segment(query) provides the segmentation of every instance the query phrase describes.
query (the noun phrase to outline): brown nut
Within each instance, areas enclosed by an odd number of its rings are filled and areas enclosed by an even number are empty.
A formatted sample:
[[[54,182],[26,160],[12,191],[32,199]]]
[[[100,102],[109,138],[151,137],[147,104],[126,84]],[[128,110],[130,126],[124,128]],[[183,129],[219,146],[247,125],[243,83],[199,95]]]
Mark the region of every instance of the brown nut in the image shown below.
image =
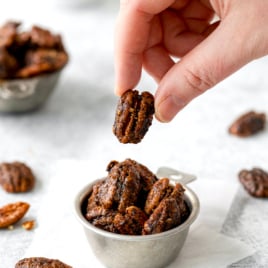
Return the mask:
[[[153,234],[160,233],[171,229],[177,226],[183,222],[187,218],[189,213],[184,200],[183,197],[184,190],[181,184],[177,183],[170,194],[166,196],[162,200],[152,213],[149,218],[144,224],[143,235]]]
[[[138,143],[142,140],[149,128],[152,123],[154,111],[154,98],[152,94],[146,91],[139,94],[138,90],[127,90],[121,97],[118,103],[116,110],[115,120],[113,126],[113,132],[118,139],[122,143]]]
[[[239,180],[247,192],[251,195],[255,197],[262,197],[267,198],[268,196],[268,173],[263,170],[259,168],[254,168],[250,170],[241,170],[238,175],[239,179]]]
[[[13,193],[26,192],[32,190],[34,186],[35,182],[35,178],[30,168],[25,164],[21,162],[15,162],[11,163],[2,163],[0,166],[0,184],[3,188],[5,190],[8,192]]]
[[[17,222],[21,219],[22,219],[28,210],[30,206],[28,203],[22,202],[17,202],[15,203],[11,203],[4,206],[0,208],[0,228],[5,228]]]
[[[246,137],[251,136],[263,130],[264,130],[266,123],[266,115],[263,113],[258,113],[254,111],[250,111],[241,116],[232,123],[228,130],[230,134],[235,135],[241,137]]]
[[[32,257],[28,258],[25,258],[21,260],[16,263],[15,268],[72,268],[72,267],[64,263],[59,260],[55,259],[51,259],[43,257]]]

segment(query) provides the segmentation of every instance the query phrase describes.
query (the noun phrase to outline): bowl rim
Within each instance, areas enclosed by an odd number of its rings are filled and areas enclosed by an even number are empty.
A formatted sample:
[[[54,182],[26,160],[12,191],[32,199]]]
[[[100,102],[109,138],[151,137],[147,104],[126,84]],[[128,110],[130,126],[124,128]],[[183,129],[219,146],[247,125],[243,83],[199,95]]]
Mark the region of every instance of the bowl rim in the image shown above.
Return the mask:
[[[190,202],[191,206],[191,212],[187,219],[183,223],[176,227],[164,232],[156,234],[144,235],[130,235],[118,234],[107,231],[99,228],[95,226],[88,221],[86,219],[82,213],[81,208],[81,204],[92,189],[93,185],[99,181],[100,181],[106,178],[100,178],[102,179],[97,179],[85,185],[75,196],[73,204],[73,208],[76,219],[80,222],[84,228],[104,237],[113,239],[117,240],[130,241],[139,241],[158,240],[164,237],[173,236],[173,235],[182,231],[190,227],[190,225],[194,222],[198,215],[200,210],[200,204],[199,199],[195,192],[187,186],[183,185],[185,191],[184,193],[188,202]]]

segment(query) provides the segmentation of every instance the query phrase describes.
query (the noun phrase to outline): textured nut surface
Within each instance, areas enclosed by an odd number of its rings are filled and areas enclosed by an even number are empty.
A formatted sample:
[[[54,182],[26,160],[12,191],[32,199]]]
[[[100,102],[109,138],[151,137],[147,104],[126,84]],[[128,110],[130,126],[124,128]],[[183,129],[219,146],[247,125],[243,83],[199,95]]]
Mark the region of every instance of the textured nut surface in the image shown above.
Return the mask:
[[[3,188],[5,190],[8,192],[13,193],[26,192],[32,190],[34,186],[35,182],[35,178],[33,174],[31,169],[25,164],[21,162],[14,162],[12,163],[2,163],[0,166],[0,184]]]
[[[72,267],[64,263],[59,260],[55,259],[51,259],[43,257],[32,257],[28,258],[25,258],[21,260],[16,263],[15,268],[72,268]]]
[[[0,228],[4,228],[16,223],[17,222],[25,215],[28,210],[30,206],[28,203],[22,202],[17,202],[15,203],[11,203],[4,206],[0,208]]]
[[[131,159],[127,159],[121,162],[111,161],[107,168],[108,176],[95,184],[89,197],[86,201],[84,214],[88,221],[97,227],[115,233],[133,235],[144,235],[153,234],[165,231],[175,227],[185,221],[189,214],[189,210],[184,199],[184,190],[181,184],[171,185],[169,179],[165,178],[159,179],[146,167]]]
[[[242,115],[233,122],[229,128],[229,133],[240,137],[246,137],[251,136],[263,130],[264,130],[266,123],[266,115],[263,113],[258,113],[254,111],[249,111],[249,112]]]
[[[142,140],[152,123],[154,111],[154,98],[152,94],[145,91],[140,94],[137,90],[128,90],[123,94],[119,100],[116,110],[115,120],[113,126],[113,132],[118,139],[122,143],[138,143]]]
[[[143,234],[151,234],[160,233],[171,229],[177,226],[183,222],[187,217],[189,212],[187,207],[183,198],[183,194],[184,190],[181,184],[177,183],[170,194],[167,192],[165,196],[154,210],[147,221],[146,221],[144,225]]]
[[[268,196],[268,173],[262,169],[258,168],[254,168],[250,170],[241,170],[238,175],[240,181],[243,186],[247,192],[251,195],[255,197],[263,197],[267,198]]]

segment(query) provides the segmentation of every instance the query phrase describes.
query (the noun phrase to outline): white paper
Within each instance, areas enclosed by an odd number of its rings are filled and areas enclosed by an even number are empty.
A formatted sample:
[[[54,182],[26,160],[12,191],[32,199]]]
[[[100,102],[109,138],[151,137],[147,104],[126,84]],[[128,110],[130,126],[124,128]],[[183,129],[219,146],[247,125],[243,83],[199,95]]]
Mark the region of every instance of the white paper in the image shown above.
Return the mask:
[[[81,268],[86,268],[90,267],[99,268],[103,267],[93,254],[84,234],[82,227],[75,217],[73,211],[73,201],[75,193],[82,187],[97,177],[97,171],[103,170],[103,167],[97,167],[93,170],[89,168],[89,163],[85,162],[63,161],[57,167],[57,171],[55,175],[51,180],[49,193],[46,197],[40,210],[38,218],[38,224],[33,242],[26,253],[25,257],[42,256],[59,259],[74,267]],[[185,268],[195,268],[224,267],[249,255],[253,254],[253,250],[243,243],[239,241],[225,236],[219,233],[219,228],[225,217],[236,190],[235,185],[231,185],[222,181],[215,181],[201,180],[193,183],[191,187],[197,193],[200,198],[201,207],[200,214],[197,220],[190,230],[189,234],[184,247],[178,257],[168,268],[184,267]]]

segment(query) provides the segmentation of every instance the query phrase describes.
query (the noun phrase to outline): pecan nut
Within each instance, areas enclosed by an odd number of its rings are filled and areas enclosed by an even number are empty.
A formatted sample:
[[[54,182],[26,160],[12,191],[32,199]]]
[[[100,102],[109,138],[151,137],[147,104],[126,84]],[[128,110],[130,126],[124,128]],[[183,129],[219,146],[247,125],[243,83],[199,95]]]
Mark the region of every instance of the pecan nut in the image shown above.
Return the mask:
[[[254,135],[263,130],[264,130],[266,123],[266,115],[263,113],[258,113],[254,111],[249,111],[238,118],[232,123],[228,130],[230,134],[235,135],[241,137],[246,137]]]
[[[115,118],[113,126],[113,132],[118,139],[122,143],[139,143],[144,137],[152,123],[154,112],[154,98],[152,94],[146,91],[142,92],[141,94],[136,90],[127,90],[121,97],[117,105]]]
[[[35,177],[33,174],[31,169],[25,164],[21,162],[14,162],[12,163],[2,163],[0,166],[0,184],[3,188],[5,190],[8,192],[13,193],[26,192],[32,190],[34,186],[35,182]]]
[[[184,190],[181,184],[177,183],[170,194],[168,194],[169,191],[166,192],[166,196],[161,200],[158,206],[154,209],[149,218],[144,224],[143,234],[146,235],[150,234],[154,234],[166,231],[171,229],[177,226],[183,222],[187,217],[189,213],[188,208],[183,198],[183,194]]]
[[[4,206],[0,208],[0,228],[5,228],[13,224],[14,224],[24,217],[30,206],[28,203],[22,202],[18,202],[14,203],[11,203]]]
[[[25,258],[21,260],[20,260],[16,263],[15,268],[47,268],[51,267],[56,268],[72,268],[72,267],[64,263],[59,260],[55,259],[51,259],[43,257],[32,257],[28,258]]]
[[[250,170],[241,170],[238,175],[239,179],[239,180],[247,192],[251,195],[255,197],[262,197],[267,198],[268,196],[268,173],[262,169],[260,168],[254,168]]]

